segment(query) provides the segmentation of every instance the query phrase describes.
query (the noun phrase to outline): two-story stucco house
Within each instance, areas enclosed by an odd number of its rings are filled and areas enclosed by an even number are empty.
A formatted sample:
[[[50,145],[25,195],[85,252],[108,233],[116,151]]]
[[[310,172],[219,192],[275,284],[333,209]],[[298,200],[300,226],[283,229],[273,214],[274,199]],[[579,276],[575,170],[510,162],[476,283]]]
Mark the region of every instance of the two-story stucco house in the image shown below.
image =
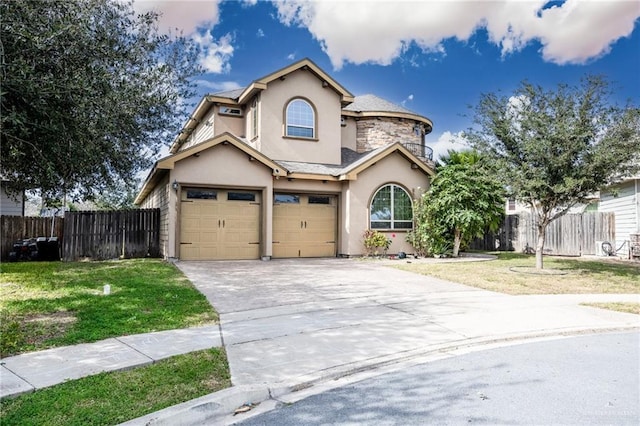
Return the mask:
[[[157,161],[135,202],[143,208],[161,208],[161,249],[164,257],[195,260],[354,256],[365,254],[363,234],[368,228],[383,231],[392,242],[388,253],[414,252],[404,238],[413,225],[412,201],[426,190],[434,173],[430,147],[425,147],[424,138],[433,128],[428,118],[372,95],[356,97],[310,60],[305,59],[256,80],[245,88],[204,96],[170,148],[170,155]]]

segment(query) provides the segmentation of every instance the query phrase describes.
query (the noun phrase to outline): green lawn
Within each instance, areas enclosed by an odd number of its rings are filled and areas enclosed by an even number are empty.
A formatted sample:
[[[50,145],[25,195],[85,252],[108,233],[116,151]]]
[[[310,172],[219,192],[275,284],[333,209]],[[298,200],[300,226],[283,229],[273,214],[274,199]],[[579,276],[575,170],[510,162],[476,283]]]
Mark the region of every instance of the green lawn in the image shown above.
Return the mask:
[[[580,304],[584,306],[589,306],[598,308],[612,310],[622,312],[631,313],[635,314],[640,315],[640,303],[634,303],[628,302],[624,303],[616,302],[612,302],[608,303],[586,303]]]
[[[116,424],[148,414],[170,406],[220,390],[230,386],[230,378],[225,353],[221,348],[217,348],[174,357],[149,366],[122,372],[105,373],[72,381],[0,402],[0,422],[3,426],[16,425],[109,425]]]
[[[535,270],[535,256],[516,253],[493,253],[497,256],[496,260],[468,262],[454,260],[450,262],[416,261],[409,263],[397,263],[395,267],[405,270],[488,290],[515,295],[548,294],[570,294],[600,293],[640,294],[640,264],[632,262],[561,257],[544,257],[544,268],[542,272]],[[640,303],[609,303],[607,304],[584,304],[591,306],[623,312],[640,314]]]
[[[200,325],[217,321],[218,317],[203,295],[199,293],[175,266],[156,259],[136,259],[99,262],[25,262],[0,264],[0,356],[4,357],[24,352],[85,342],[90,342],[112,337]],[[103,295],[103,287],[106,283],[111,286],[111,294]]]
[[[474,262],[454,261],[450,263],[426,262],[399,263],[395,266],[401,269],[432,276],[484,289],[510,294],[573,294],[596,293],[640,293],[640,264],[633,262],[613,262],[609,261],[562,257],[544,257],[544,274],[538,274],[535,270],[535,256],[515,253],[501,253],[495,253],[497,260]]]

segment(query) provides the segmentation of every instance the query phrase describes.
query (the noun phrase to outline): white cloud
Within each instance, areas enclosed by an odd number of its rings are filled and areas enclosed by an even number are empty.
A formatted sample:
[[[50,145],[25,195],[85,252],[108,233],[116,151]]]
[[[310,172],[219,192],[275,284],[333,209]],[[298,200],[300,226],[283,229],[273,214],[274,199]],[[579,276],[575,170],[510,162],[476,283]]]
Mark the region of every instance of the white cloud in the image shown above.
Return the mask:
[[[402,102],[401,100],[401,105],[404,106],[406,106],[406,103],[409,102],[413,101],[414,97],[414,95],[413,94],[409,94]]]
[[[293,53],[289,53],[291,54],[287,55],[287,59],[291,61],[295,60],[296,56],[295,52]]]
[[[159,29],[164,32],[169,32],[177,29],[193,39],[201,47],[200,62],[206,72],[215,73],[228,73],[230,69],[230,61],[233,55],[234,49],[232,44],[233,36],[228,33],[216,41],[212,35],[212,30],[219,21],[219,8],[220,0],[138,0],[133,3],[136,13],[142,13],[153,10],[162,13],[158,21]],[[251,1],[246,3],[251,6]]]
[[[368,62],[387,65],[404,53],[413,43],[427,53],[446,54],[442,42],[448,39],[467,41],[479,28],[486,28],[491,42],[499,46],[503,55],[514,54],[536,39],[542,44],[541,53],[544,60],[560,64],[569,63],[582,63],[607,53],[614,42],[622,37],[629,36],[640,13],[638,2],[631,0],[589,1],[573,0],[542,10],[547,0],[513,1],[447,1],[425,2],[403,1],[318,1],[282,0],[274,2],[280,21],[286,25],[305,26],[319,42],[337,70],[346,62],[359,64]]]
[[[261,29],[263,28],[259,28],[257,31],[257,34],[256,34],[258,38],[266,37],[265,36],[265,34],[263,30]]]
[[[428,142],[425,144],[433,149],[433,158],[435,162],[442,156],[446,155],[449,149],[459,151],[470,148],[466,139],[463,137],[462,132],[453,133],[449,131],[444,131],[434,143]]]
[[[233,55],[234,49],[232,44],[233,38],[232,34],[227,34],[216,41],[207,29],[204,33],[199,32],[192,35],[193,40],[201,47],[202,51],[199,60],[206,72],[215,73],[228,73],[230,70],[230,60]]]
[[[167,32],[172,31],[176,29],[181,30],[186,34],[192,34],[201,26],[213,26],[219,22],[219,0],[182,0],[178,1],[166,0],[136,0],[133,5],[134,9],[137,13],[142,13],[150,11],[156,11],[161,13],[158,23],[160,31]]]

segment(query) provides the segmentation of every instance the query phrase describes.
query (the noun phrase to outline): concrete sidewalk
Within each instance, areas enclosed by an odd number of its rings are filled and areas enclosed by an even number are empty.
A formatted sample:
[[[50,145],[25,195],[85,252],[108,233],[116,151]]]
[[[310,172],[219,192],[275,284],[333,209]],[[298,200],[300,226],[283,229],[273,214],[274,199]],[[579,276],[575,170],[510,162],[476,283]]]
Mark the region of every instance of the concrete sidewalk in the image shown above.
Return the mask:
[[[0,398],[14,396],[64,382],[108,371],[124,370],[149,364],[170,357],[195,351],[221,346],[221,339],[219,325],[213,325],[112,338],[97,342],[57,348],[9,357],[0,360]]]

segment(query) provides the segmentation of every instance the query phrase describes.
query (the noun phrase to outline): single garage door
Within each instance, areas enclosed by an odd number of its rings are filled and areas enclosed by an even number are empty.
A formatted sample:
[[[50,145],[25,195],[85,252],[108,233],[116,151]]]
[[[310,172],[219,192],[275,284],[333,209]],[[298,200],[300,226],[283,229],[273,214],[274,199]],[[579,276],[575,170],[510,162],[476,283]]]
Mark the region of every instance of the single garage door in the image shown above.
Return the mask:
[[[273,221],[273,257],[279,258],[294,257],[334,257],[336,253],[337,215],[337,197],[332,195],[312,195],[277,193],[274,196]]]
[[[181,199],[180,258],[184,260],[254,259],[260,258],[260,194],[256,192],[221,189],[195,188],[183,188]]]

